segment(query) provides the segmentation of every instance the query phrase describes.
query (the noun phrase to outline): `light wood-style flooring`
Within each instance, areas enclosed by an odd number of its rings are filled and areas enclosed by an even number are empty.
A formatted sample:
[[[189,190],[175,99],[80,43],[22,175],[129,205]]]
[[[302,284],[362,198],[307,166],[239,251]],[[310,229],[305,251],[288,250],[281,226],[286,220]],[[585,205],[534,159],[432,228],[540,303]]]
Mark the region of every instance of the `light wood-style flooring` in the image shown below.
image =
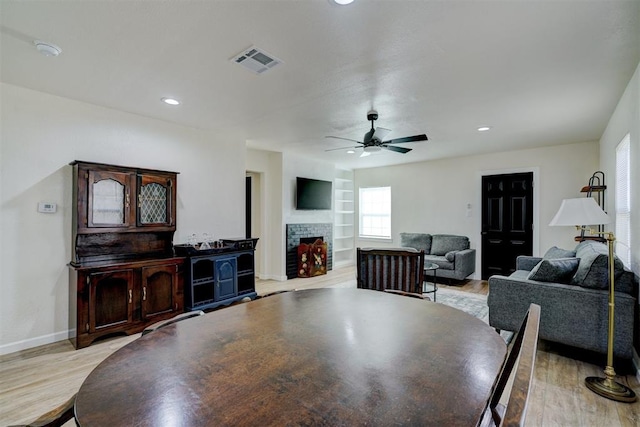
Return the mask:
[[[77,391],[84,380],[95,366],[116,350],[137,338],[138,334],[128,337],[120,337],[96,343],[85,349],[75,350],[67,340],[7,355],[0,357],[0,426],[28,422],[65,401]],[[584,378],[588,376],[601,376],[601,366],[572,358],[563,350],[543,341],[539,345],[533,386],[528,409],[526,426],[623,426],[636,427],[640,425],[640,402],[629,404],[614,402],[595,395],[584,386]],[[281,290],[355,286],[355,268],[349,267],[335,270],[324,276],[306,279],[295,279],[283,282],[257,280],[256,291],[261,294]],[[487,281],[469,280],[460,285],[451,287],[468,292],[486,294],[488,290]],[[640,383],[633,374],[618,377],[619,381],[631,387],[640,395]],[[74,422],[70,420],[64,427],[74,427]]]

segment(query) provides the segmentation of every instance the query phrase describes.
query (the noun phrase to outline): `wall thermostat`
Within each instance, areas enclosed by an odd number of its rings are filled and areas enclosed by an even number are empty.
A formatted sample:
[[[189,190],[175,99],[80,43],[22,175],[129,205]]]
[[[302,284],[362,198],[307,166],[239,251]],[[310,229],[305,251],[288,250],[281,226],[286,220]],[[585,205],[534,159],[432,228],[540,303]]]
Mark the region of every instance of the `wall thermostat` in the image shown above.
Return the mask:
[[[39,202],[38,205],[38,212],[45,213],[55,213],[57,209],[57,205],[56,203],[48,202]]]

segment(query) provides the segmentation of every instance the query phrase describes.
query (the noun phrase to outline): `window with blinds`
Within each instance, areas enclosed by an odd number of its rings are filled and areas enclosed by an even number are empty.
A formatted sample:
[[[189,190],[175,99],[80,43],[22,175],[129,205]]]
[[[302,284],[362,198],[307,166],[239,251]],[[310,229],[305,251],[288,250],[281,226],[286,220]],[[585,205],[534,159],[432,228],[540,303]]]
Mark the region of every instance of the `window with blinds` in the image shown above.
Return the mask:
[[[359,193],[359,236],[365,238],[391,239],[391,187],[372,187],[370,188],[360,188]]]
[[[616,221],[615,225],[616,247],[616,254],[623,262],[626,267],[630,268],[631,258],[630,245],[631,235],[631,212],[630,187],[631,183],[630,170],[630,136],[628,133],[616,147],[616,170],[615,193],[615,199]]]

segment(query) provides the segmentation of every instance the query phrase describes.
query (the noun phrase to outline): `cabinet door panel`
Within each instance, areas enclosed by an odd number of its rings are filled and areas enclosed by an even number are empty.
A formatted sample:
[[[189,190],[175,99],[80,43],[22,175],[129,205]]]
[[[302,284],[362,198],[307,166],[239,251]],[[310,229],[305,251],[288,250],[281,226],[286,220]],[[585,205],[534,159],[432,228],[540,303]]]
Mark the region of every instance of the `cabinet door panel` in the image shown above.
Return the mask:
[[[154,226],[171,226],[175,225],[175,208],[174,203],[175,185],[175,181],[172,176],[160,174],[156,175],[146,174],[138,174],[138,188],[137,195],[138,199],[137,220],[137,225],[141,227]]]
[[[105,273],[98,273],[90,275],[90,289],[89,332],[95,332],[107,328],[120,326],[133,321],[132,299],[133,273],[132,269]]]
[[[142,269],[142,314],[143,320],[153,316],[173,311],[177,309],[176,303],[177,283],[178,279],[177,274],[178,269],[176,264],[171,265],[147,267]]]
[[[216,259],[215,264],[216,299],[219,300],[236,296],[237,292],[237,259],[235,257],[231,258]]]
[[[132,226],[131,205],[131,185],[132,173],[109,171],[96,171],[92,170],[88,172],[88,227],[104,227],[108,228],[127,227]]]

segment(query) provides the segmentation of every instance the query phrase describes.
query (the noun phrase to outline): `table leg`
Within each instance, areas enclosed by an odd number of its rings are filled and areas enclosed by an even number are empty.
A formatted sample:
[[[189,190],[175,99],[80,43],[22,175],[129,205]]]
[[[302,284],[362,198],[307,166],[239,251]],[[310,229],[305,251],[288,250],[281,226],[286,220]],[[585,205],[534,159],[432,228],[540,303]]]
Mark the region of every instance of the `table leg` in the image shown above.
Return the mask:
[[[436,302],[437,288],[437,269],[434,269],[434,274],[433,283],[434,289],[433,294],[434,298],[434,302]]]

